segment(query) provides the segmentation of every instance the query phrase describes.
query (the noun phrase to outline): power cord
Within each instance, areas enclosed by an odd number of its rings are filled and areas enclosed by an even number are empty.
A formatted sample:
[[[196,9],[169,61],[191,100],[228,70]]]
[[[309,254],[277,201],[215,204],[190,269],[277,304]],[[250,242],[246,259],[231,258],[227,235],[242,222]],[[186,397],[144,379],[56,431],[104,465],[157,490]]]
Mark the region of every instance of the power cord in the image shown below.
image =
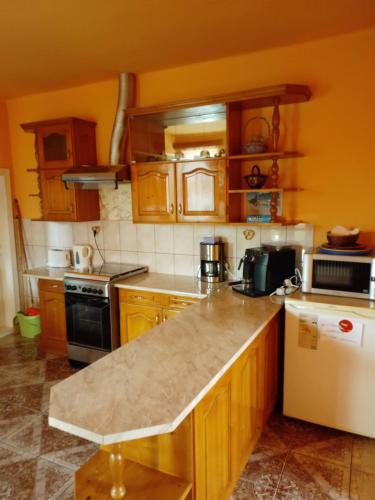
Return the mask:
[[[97,227],[93,226],[92,229],[95,245],[98,252],[100,256],[102,261],[102,266],[105,262],[105,260],[100,250],[98,245],[96,235],[97,237],[98,231]]]
[[[295,275],[289,278],[284,280],[283,285],[279,287],[273,292],[269,295],[271,296],[275,295],[282,296],[288,295],[299,289],[302,284],[302,278],[300,270],[297,268],[295,268]],[[294,279],[294,284],[293,282]]]

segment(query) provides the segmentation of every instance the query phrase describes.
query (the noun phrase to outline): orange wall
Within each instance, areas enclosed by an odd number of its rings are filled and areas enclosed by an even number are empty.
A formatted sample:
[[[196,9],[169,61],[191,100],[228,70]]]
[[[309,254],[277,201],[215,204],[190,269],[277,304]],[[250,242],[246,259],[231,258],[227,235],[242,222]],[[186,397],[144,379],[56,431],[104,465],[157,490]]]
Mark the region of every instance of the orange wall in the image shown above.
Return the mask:
[[[0,168],[11,168],[11,154],[10,141],[9,128],[7,108],[6,107],[6,103],[0,101]]]
[[[375,245],[375,226],[373,218],[372,200],[375,183],[375,147],[373,119],[375,115],[375,73],[374,69],[375,43],[375,29],[292,46],[138,75],[138,105],[155,104],[174,100],[253,88],[281,83],[307,83],[314,93],[310,103],[281,108],[284,127],[288,127],[286,146],[295,146],[306,155],[303,159],[293,160],[281,167],[281,176],[286,186],[300,186],[304,192],[285,194],[285,216],[307,221],[316,225],[316,241],[321,242],[327,229],[338,223],[362,228],[366,241]],[[23,132],[18,125],[23,122],[73,115],[98,121],[97,140],[99,161],[106,162],[117,94],[117,81],[109,81],[50,93],[34,95],[8,101],[8,108],[16,190],[25,216],[35,217],[39,215],[37,201],[26,194],[36,190],[35,174],[25,174],[25,169],[35,165],[32,136]]]

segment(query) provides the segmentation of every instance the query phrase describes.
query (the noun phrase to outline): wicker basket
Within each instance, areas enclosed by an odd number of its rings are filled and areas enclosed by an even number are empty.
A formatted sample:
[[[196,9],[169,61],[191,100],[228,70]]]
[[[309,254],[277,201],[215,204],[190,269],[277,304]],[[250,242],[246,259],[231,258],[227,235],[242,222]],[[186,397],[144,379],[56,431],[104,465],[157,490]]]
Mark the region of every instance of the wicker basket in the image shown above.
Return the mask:
[[[258,153],[265,153],[268,149],[268,141],[271,135],[271,130],[270,125],[267,119],[261,116],[256,116],[249,119],[246,124],[244,130],[246,136],[246,131],[250,123],[259,120],[265,123],[267,128],[268,136],[269,137],[265,138],[261,135],[254,136],[244,145],[244,149],[245,153],[251,154]]]

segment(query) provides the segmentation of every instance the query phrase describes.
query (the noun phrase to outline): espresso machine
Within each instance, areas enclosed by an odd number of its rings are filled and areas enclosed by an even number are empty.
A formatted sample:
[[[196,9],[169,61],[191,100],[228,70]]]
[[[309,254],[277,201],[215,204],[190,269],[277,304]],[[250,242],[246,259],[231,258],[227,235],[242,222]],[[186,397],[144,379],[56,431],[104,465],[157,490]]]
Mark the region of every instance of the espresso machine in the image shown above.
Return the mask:
[[[213,283],[225,281],[225,266],[224,243],[219,240],[217,242],[214,238],[209,241],[205,240],[200,243],[201,272],[201,280],[209,283]]]
[[[245,256],[241,258],[239,265],[238,270],[243,266],[243,277],[241,282],[233,283],[233,290],[242,294],[254,297],[267,295],[275,291],[276,288],[282,286],[284,280],[294,275],[295,265],[295,248],[288,246],[284,246],[263,245],[261,247],[245,249]]]

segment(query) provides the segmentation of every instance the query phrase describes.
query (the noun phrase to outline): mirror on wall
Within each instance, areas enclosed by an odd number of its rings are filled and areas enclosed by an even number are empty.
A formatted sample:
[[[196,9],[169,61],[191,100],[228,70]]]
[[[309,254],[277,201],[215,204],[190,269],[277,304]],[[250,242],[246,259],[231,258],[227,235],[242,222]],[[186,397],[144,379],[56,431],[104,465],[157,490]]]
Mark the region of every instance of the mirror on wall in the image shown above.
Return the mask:
[[[165,112],[131,117],[130,122],[132,161],[138,162],[190,160],[226,156],[226,109],[225,104],[213,104],[181,109]]]

